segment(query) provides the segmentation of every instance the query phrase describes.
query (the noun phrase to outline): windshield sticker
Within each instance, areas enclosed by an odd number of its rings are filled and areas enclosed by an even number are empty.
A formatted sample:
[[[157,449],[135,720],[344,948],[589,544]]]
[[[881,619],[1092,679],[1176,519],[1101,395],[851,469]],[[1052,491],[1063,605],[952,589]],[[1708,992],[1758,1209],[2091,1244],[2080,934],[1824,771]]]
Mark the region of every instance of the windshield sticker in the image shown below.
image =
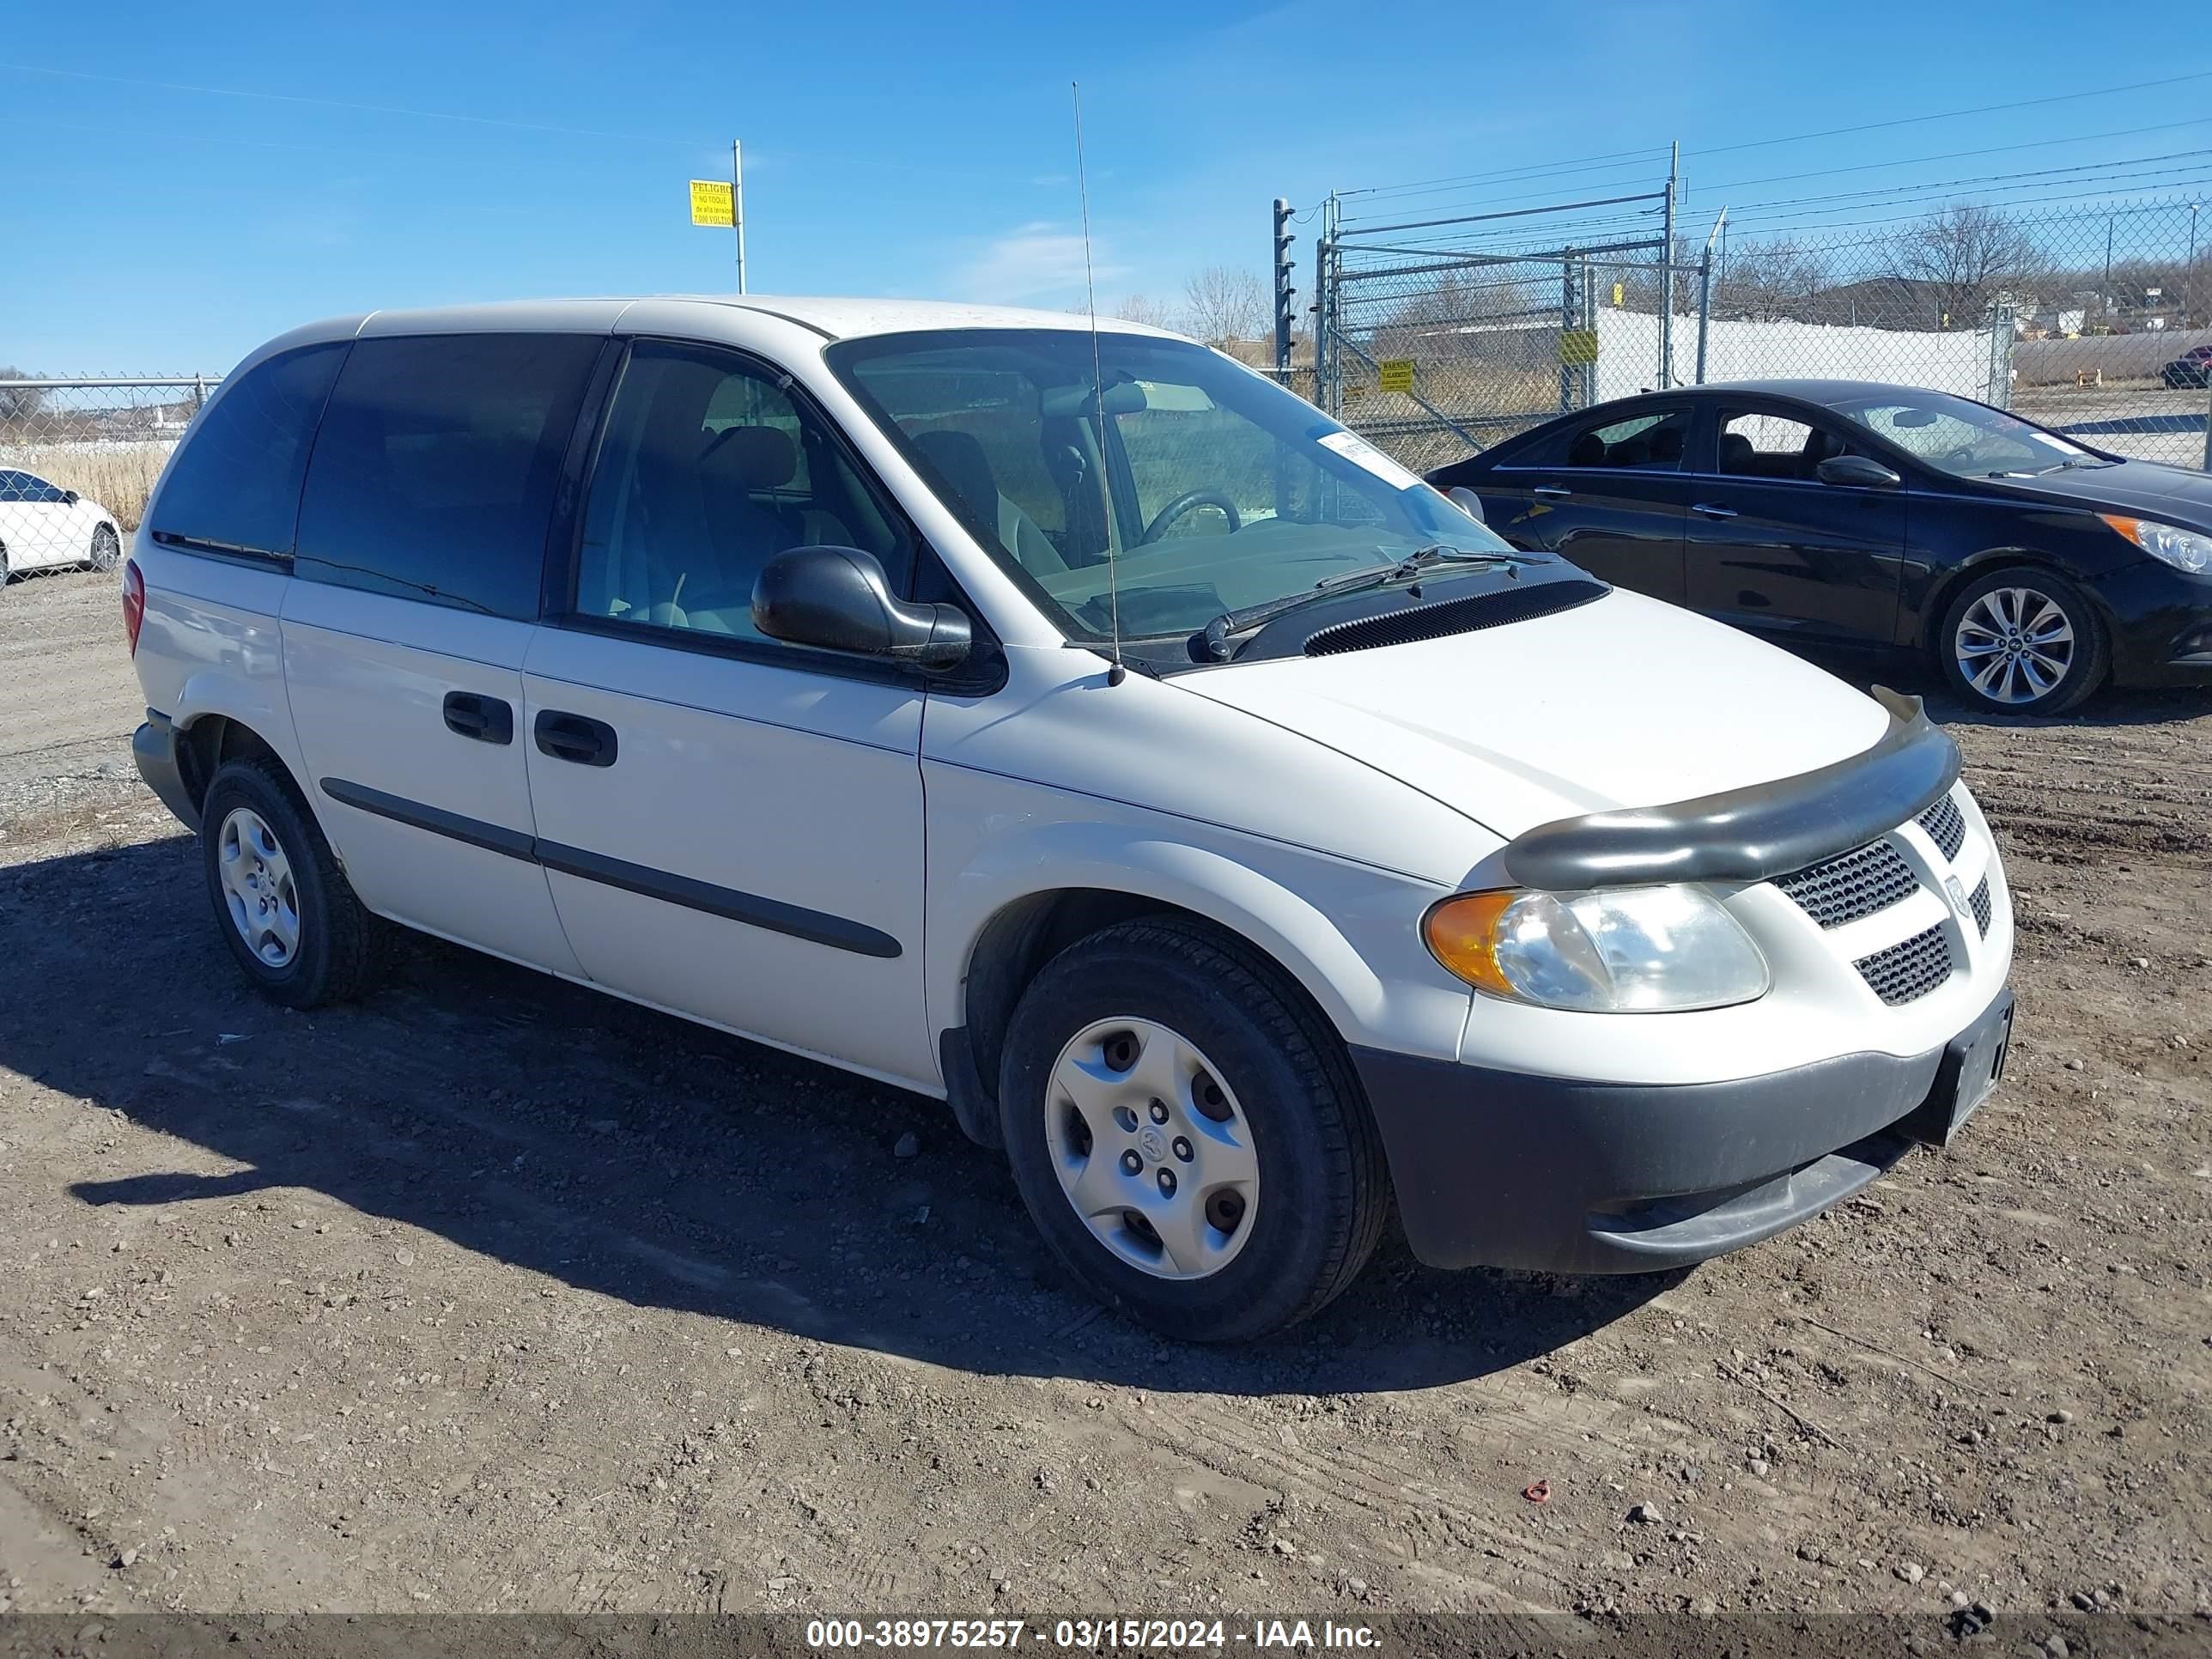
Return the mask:
[[[1403,490],[1421,485],[1422,480],[1368,441],[1348,431],[1336,431],[1320,435],[1319,443],[1379,478],[1396,489]]]

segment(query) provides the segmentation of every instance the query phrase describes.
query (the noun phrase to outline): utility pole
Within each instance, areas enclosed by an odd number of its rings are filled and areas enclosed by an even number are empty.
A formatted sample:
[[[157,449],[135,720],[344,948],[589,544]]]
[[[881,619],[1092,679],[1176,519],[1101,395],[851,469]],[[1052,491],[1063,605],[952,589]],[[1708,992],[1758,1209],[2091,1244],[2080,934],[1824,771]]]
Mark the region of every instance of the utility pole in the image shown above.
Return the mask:
[[[732,216],[736,238],[738,292],[742,295],[747,293],[744,221],[743,200],[741,148],[740,142],[733,138],[732,146]]]
[[[1668,389],[1674,386],[1673,345],[1674,221],[1679,174],[1679,140],[1672,144],[1663,212],[1663,240],[1661,295],[1659,389]]]
[[[2109,319],[2114,308],[2111,292],[2113,240],[2114,216],[2108,214],[2106,246],[2101,294],[2106,319]]]
[[[1288,200],[1278,197],[1272,205],[1274,320],[1274,362],[1279,384],[1289,386],[1295,320],[1293,267],[1290,247],[1295,237],[1289,228],[1292,212]]]
[[[2189,252],[2185,264],[2181,326],[2185,331],[2192,327],[2193,307],[2193,280],[2199,204],[2191,203],[2186,207],[2190,216]]]

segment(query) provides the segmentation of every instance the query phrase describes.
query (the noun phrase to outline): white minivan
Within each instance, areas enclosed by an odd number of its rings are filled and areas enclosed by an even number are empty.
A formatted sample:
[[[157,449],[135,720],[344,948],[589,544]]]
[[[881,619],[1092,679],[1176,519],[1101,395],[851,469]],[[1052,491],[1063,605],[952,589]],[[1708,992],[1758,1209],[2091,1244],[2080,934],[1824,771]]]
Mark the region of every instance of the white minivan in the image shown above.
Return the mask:
[[[1364,441],[1224,355],[1140,325],[944,304],[747,298],[538,303],[354,317],[295,331],[255,352],[201,411],[157,489],[124,574],[125,623],[149,709],[133,745],[145,780],[198,836],[219,927],[246,974],[276,1001],[303,1007],[361,989],[397,923],[944,1100],[967,1136],[1004,1152],[1034,1222],[1070,1272],[1099,1297],[1179,1338],[1248,1339],[1313,1313],[1356,1277],[1394,1212],[1422,1261],[1604,1273],[1673,1267],[1767,1237],[1867,1186],[1917,1140],[1942,1144],[1986,1097],[2005,1058],[2013,925],[2002,871],[1952,744],[1905,697],[1869,696],[1738,631],[1597,582],[1565,557],[1522,555]]]

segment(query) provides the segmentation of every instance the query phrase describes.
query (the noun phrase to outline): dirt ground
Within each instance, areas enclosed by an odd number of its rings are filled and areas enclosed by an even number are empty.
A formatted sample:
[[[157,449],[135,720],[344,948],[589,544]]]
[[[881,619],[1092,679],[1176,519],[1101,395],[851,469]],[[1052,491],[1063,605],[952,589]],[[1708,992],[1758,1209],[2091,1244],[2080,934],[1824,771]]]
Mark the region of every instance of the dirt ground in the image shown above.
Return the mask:
[[[191,843],[135,778],[125,739],[139,713],[110,577],[19,582],[0,606],[0,1610],[1079,1612],[1852,1611],[1942,1620],[1978,1601],[2020,1636],[2138,1614],[2212,1615],[2212,695],[2106,696],[2078,720],[1997,726],[1949,717],[2019,890],[2021,1011],[2009,1079],[1951,1153],[1915,1152],[1867,1194],[1795,1233],[1686,1274],[1607,1282],[1426,1271],[1390,1245],[1353,1291],[1310,1326],[1247,1351],[1181,1350],[1098,1314],[1048,1268],[998,1161],[961,1139],[939,1106],[428,943],[368,1002],[302,1017],[250,995],[216,935]]]

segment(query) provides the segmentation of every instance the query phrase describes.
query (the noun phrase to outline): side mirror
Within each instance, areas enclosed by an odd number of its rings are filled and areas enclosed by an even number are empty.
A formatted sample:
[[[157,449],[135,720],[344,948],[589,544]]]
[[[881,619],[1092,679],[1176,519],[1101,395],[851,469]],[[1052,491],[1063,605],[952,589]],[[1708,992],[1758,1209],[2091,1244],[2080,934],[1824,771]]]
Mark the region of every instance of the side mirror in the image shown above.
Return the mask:
[[[750,603],[753,623],[763,635],[798,645],[882,658],[939,672],[956,667],[969,656],[973,642],[969,617],[951,604],[908,603],[892,594],[879,562],[865,551],[848,547],[814,545],[789,550],[771,558],[757,577]]]
[[[1471,489],[1464,485],[1452,485],[1447,492],[1447,499],[1479,523],[1486,523],[1483,505],[1480,495]]]
[[[1820,480],[1826,483],[1880,488],[1897,487],[1902,481],[1898,472],[1869,458],[1858,455],[1846,454],[1827,458],[1819,463],[1816,471]]]
[[[81,501],[81,494],[73,489],[67,489],[63,491],[64,501],[66,505],[74,506]]]

